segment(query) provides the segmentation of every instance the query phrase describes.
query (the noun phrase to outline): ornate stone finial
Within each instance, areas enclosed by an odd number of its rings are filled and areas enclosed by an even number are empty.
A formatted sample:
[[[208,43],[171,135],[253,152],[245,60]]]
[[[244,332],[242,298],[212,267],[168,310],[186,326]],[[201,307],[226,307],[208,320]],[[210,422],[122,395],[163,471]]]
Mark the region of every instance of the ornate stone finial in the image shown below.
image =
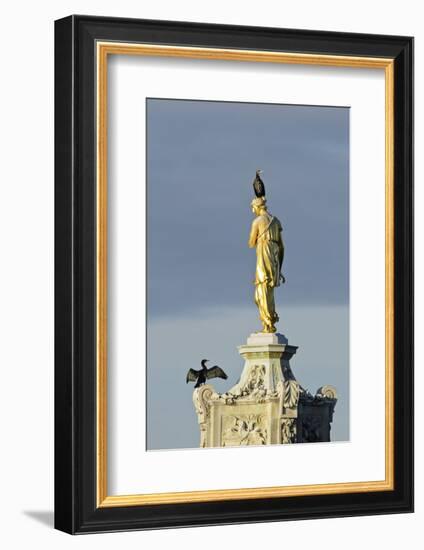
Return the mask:
[[[337,392],[335,387],[331,385],[324,385],[317,390],[316,394],[318,397],[322,397],[330,399],[334,399],[337,400],[338,398]]]

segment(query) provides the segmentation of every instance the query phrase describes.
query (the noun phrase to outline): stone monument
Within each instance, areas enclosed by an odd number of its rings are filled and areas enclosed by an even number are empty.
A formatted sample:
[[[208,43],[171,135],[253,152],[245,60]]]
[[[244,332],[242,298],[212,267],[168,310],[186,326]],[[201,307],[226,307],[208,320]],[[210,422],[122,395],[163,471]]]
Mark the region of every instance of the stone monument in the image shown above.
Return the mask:
[[[281,222],[269,213],[266,205],[265,188],[258,169],[253,185],[256,197],[251,204],[252,211],[256,216],[252,224],[249,240],[249,247],[256,248],[255,300],[262,325],[262,331],[248,336],[246,344],[237,347],[245,363],[239,381],[225,393],[218,394],[210,384],[204,384],[194,390],[193,399],[200,429],[200,447],[217,447],[251,445],[286,444],[308,442],[330,441],[330,429],[337,397],[335,388],[328,385],[318,389],[316,395],[312,395],[299,384],[291,369],[290,360],[299,348],[289,344],[286,337],[277,333],[275,324],[279,319],[275,308],[274,291],[285,279],[281,271],[284,257],[284,247]]]

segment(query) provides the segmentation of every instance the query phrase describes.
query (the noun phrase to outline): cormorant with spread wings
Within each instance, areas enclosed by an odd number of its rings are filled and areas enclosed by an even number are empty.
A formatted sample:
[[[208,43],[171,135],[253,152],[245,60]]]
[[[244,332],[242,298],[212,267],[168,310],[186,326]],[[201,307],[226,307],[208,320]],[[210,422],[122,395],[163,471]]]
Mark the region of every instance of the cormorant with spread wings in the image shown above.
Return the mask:
[[[227,374],[218,366],[216,365],[210,368],[205,365],[209,361],[204,358],[201,362],[202,369],[197,370],[190,368],[187,374],[186,383],[196,381],[194,388],[197,388],[206,383],[206,380],[219,377],[219,378],[226,379],[228,378]]]

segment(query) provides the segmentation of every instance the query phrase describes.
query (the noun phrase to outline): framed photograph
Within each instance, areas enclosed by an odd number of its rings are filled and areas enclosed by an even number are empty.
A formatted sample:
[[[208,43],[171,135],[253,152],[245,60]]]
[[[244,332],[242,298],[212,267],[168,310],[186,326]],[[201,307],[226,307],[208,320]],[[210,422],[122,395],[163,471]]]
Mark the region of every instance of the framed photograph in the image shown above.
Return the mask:
[[[405,37],[78,16],[70,16],[55,23],[55,527],[72,534],[80,533],[405,512],[413,510],[413,116],[413,38]]]

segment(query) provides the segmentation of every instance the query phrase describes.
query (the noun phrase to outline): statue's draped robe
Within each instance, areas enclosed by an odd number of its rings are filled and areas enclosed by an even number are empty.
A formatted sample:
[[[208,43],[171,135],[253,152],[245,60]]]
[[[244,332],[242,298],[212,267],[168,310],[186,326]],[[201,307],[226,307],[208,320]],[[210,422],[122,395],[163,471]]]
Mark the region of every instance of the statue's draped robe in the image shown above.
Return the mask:
[[[266,331],[275,332],[275,324],[279,319],[275,310],[274,291],[274,287],[280,286],[280,272],[282,260],[282,254],[283,246],[281,236],[282,227],[278,219],[267,215],[267,224],[265,230],[259,231],[256,240],[256,250],[257,258],[255,284],[255,301],[259,311],[260,317]]]

